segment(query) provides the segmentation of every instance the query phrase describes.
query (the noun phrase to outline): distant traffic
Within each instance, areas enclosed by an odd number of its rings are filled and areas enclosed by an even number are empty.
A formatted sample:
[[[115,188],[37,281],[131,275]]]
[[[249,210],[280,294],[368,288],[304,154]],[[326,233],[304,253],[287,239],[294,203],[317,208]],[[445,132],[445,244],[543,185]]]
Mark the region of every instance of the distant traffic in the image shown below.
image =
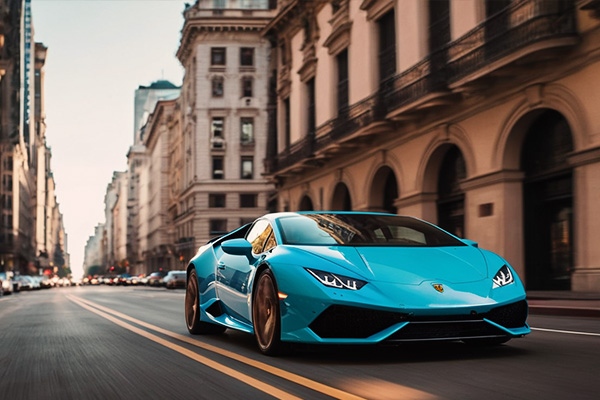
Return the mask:
[[[165,287],[169,289],[181,288],[185,288],[186,280],[186,272],[177,270],[171,271],[167,271],[162,269],[148,274],[132,275],[128,274],[110,275],[100,275],[88,276],[82,280],[82,284],[87,285],[131,286],[142,285],[157,287]]]
[[[82,279],[76,279],[65,277],[42,275],[17,275],[10,272],[0,272],[0,296],[10,295],[14,293],[44,289],[73,286],[92,285],[125,286],[134,286],[143,285],[157,287],[165,287],[169,289],[185,288],[186,280],[186,271],[165,271],[161,270],[148,274],[132,275],[128,274],[110,275],[99,275],[89,276]]]

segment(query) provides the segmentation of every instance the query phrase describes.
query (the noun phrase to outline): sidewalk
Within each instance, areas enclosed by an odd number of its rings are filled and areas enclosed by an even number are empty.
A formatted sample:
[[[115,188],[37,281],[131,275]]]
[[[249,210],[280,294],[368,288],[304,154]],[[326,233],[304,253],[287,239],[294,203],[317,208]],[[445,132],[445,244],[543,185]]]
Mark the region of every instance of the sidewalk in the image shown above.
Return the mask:
[[[560,291],[531,291],[527,293],[527,299],[529,306],[529,313],[535,315],[552,315],[600,318],[600,292],[582,292]]]

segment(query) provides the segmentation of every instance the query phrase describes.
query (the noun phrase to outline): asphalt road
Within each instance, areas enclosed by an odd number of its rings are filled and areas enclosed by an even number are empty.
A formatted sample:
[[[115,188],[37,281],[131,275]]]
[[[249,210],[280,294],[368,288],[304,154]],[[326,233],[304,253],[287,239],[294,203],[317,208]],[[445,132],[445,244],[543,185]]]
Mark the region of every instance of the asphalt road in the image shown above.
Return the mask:
[[[380,399],[598,399],[600,391],[600,319],[539,316],[530,316],[529,322],[534,331],[528,336],[494,348],[472,348],[459,343],[415,344],[392,347],[310,347],[298,349],[288,356],[277,358],[263,356],[257,349],[252,336],[228,330],[225,334],[216,336],[194,336],[187,333],[183,317],[184,291],[137,287],[99,287],[59,288],[0,297],[0,399],[264,399],[273,398],[294,399],[357,398]]]

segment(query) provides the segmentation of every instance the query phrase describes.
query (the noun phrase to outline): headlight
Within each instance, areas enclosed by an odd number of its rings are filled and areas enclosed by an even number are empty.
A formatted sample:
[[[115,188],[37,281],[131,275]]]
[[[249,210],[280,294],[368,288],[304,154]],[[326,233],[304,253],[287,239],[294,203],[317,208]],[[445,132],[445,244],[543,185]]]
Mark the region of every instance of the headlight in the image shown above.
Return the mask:
[[[493,288],[496,288],[508,285],[514,283],[514,278],[513,274],[510,270],[507,265],[503,265],[493,278]]]
[[[368,283],[367,282],[357,279],[341,275],[331,273],[323,271],[306,268],[305,269],[324,285],[330,287],[341,289],[358,290]]]

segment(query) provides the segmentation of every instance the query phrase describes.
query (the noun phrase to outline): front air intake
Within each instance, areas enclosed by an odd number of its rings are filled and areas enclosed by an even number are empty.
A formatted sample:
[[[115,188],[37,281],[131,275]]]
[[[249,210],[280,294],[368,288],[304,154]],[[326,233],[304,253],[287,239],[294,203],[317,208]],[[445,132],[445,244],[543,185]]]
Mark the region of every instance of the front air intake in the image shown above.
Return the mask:
[[[316,318],[308,327],[321,338],[366,338],[387,328],[397,323],[407,321],[408,314],[346,306],[334,305],[329,307]]]

